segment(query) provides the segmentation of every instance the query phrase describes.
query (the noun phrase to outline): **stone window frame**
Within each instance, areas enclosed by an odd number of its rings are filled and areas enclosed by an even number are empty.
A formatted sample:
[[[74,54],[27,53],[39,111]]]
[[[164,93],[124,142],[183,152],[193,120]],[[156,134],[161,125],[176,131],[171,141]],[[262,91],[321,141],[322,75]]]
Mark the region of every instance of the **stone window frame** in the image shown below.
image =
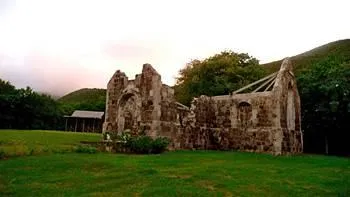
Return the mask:
[[[239,127],[240,127],[244,126],[244,130],[246,130],[248,129],[250,124],[248,123],[252,123],[253,115],[253,108],[251,103],[247,101],[240,101],[237,106],[237,119]],[[243,121],[241,119],[241,107],[248,107],[249,111],[249,114],[245,116],[247,116],[247,118],[243,124]]]

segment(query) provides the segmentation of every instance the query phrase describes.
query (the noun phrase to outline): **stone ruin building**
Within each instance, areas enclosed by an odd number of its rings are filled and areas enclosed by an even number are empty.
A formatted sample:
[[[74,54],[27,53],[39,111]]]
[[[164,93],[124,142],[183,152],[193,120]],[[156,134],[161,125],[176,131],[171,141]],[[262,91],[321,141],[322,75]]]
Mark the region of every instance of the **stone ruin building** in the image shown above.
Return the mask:
[[[190,108],[177,102],[174,97],[174,90],[169,86],[162,84],[161,77],[150,64],[144,64],[141,74],[136,75],[134,80],[129,80],[125,73],[118,70],[112,77],[108,84],[107,91],[106,114],[103,132],[121,132],[128,129],[135,133],[142,132],[152,137],[161,136],[168,137],[172,141],[169,149],[203,149],[226,150],[236,150],[260,152],[267,152],[275,154],[292,154],[302,152],[303,145],[302,140],[300,110],[300,100],[290,60],[285,58],[279,71],[236,91],[229,95],[215,96],[201,96],[193,100]],[[251,90],[255,85],[260,85],[250,93],[239,93],[245,90]]]

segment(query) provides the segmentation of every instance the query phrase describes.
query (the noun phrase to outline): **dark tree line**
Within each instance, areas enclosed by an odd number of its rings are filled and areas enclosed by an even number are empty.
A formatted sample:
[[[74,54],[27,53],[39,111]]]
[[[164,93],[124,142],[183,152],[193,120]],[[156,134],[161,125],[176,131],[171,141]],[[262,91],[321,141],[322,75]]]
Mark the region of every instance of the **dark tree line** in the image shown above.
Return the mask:
[[[48,95],[35,93],[32,89],[28,87],[25,89],[17,89],[12,85],[8,82],[4,81],[0,79],[0,128],[5,129],[58,129],[62,123],[62,114],[59,107],[58,103],[54,100]]]
[[[346,155],[350,155],[349,135],[350,131],[350,62],[344,61],[342,59],[331,56],[325,60],[313,65],[307,70],[300,73],[297,77],[298,86],[301,98],[302,120],[302,127],[304,134],[304,151],[306,152],[332,154]]]
[[[64,115],[71,115],[74,110],[104,111],[105,107],[105,91],[99,91],[98,99],[95,99],[96,95],[96,91],[89,92],[71,101],[54,100],[50,95],[44,94],[40,94],[34,91],[29,87],[22,89],[17,89],[9,82],[0,79],[0,129],[34,129],[57,130],[63,130],[65,126]],[[93,97],[89,99],[88,96]]]

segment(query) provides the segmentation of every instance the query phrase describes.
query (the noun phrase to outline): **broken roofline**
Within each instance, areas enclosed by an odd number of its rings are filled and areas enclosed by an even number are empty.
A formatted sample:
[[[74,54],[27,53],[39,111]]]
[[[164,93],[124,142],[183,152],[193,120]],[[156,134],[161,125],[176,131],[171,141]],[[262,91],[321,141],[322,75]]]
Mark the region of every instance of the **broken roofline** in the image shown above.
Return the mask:
[[[272,73],[267,76],[249,84],[239,89],[234,91],[230,94],[228,94],[232,96],[235,95],[235,96],[248,94],[251,95],[269,95],[265,93],[267,93],[272,91],[272,90],[276,89],[276,84],[280,84],[275,82],[278,80],[281,80],[282,75],[286,70],[294,79],[294,75],[292,71],[292,66],[290,61],[289,58],[285,58],[282,63],[279,71]],[[243,93],[241,92],[257,85],[262,84],[260,86],[255,89],[251,92],[245,92]],[[224,99],[229,95],[219,95],[215,96],[208,96],[209,97],[215,98],[220,100],[221,98]],[[258,91],[264,88],[265,87],[264,91],[258,92]],[[203,96],[207,96],[208,95],[202,95],[199,97]]]
[[[161,75],[157,72],[158,71],[154,69],[152,65],[148,63],[144,63],[142,67],[142,72],[138,74],[135,74],[135,78],[133,79],[129,79],[129,76],[126,75],[125,72],[124,72],[119,69],[115,72],[113,76],[123,76],[127,78],[129,82],[130,81],[134,81],[137,77],[143,73],[148,72],[150,72],[160,77],[161,79]],[[113,78],[114,77],[112,77],[108,83],[110,83]],[[163,85],[171,87],[168,85],[164,84]]]
[[[241,92],[245,90],[263,82],[265,82],[262,84],[250,93],[254,93],[257,92],[264,87],[266,87],[263,92],[268,91],[269,91],[270,88],[273,87],[272,90],[275,89],[276,79],[280,80],[281,78],[280,76],[287,70],[289,74],[291,74],[294,78],[294,74],[292,72],[292,67],[289,58],[285,58],[282,63],[280,70],[269,75],[265,77],[247,85],[233,92],[232,93],[232,94],[236,94]]]

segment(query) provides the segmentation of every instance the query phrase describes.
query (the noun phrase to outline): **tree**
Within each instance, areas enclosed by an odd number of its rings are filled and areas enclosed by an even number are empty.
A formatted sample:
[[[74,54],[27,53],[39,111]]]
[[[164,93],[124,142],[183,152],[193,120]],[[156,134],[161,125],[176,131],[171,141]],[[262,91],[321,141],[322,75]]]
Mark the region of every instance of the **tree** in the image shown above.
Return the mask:
[[[10,94],[15,92],[15,88],[10,82],[2,80],[1,78],[0,80],[0,94]]]
[[[310,152],[319,152],[334,154],[349,154],[350,150],[347,146],[348,133],[350,129],[348,121],[350,120],[350,62],[345,62],[332,56],[327,59],[314,65],[309,69],[300,73],[297,78],[297,80],[301,97],[302,111],[302,125],[304,132],[304,137],[305,151]]]
[[[202,61],[198,60],[194,60],[187,64],[185,68],[180,70],[175,87],[175,95],[178,101],[188,106],[193,98],[204,94],[205,95],[212,96],[229,94],[229,93],[262,77],[266,74],[265,70],[259,66],[258,60],[244,53],[237,53],[230,51],[225,51],[217,54]]]
[[[57,129],[61,124],[62,114],[58,106],[58,103],[54,100],[48,95],[39,94],[35,92],[29,87],[25,89],[17,89],[8,82],[6,82],[0,79],[0,128],[25,129]]]

